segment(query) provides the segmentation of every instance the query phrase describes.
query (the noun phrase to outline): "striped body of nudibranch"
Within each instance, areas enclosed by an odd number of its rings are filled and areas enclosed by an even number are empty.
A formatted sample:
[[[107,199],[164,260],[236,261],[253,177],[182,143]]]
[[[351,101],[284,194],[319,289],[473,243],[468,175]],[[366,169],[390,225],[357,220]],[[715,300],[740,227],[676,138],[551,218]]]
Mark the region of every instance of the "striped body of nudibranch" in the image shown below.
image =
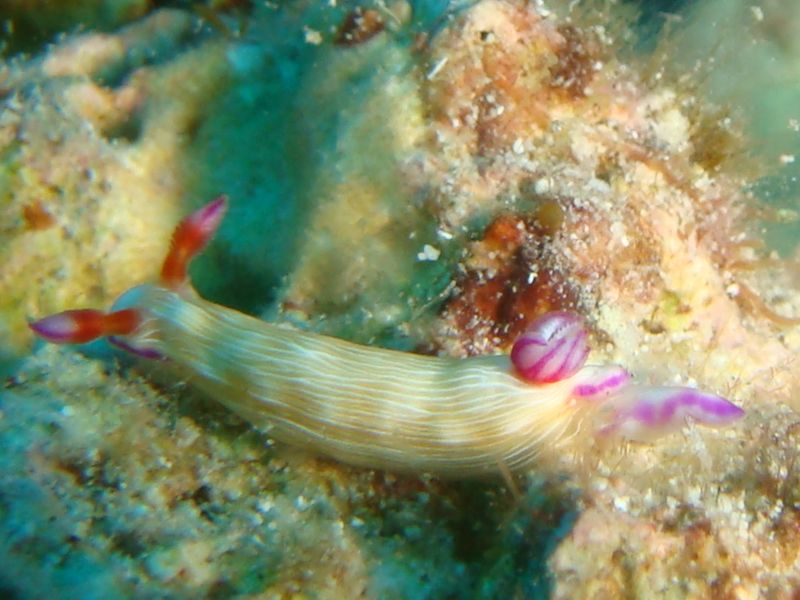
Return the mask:
[[[448,475],[468,475],[497,470],[499,462],[516,471],[530,465],[543,445],[564,442],[574,430],[573,420],[566,417],[581,408],[568,402],[573,388],[594,378],[603,369],[595,366],[561,381],[537,387],[515,375],[507,355],[461,359],[426,356],[364,346],[333,338],[266,323],[233,310],[157,286],[141,286],[136,289],[136,305],[149,315],[142,325],[145,330],[151,328],[148,345],[186,370],[193,384],[281,441],[304,447],[350,464],[404,471],[427,471]]]
[[[585,329],[578,315],[562,312],[544,315],[518,340],[511,355],[462,358],[424,356],[365,346],[265,322],[200,298],[187,282],[186,265],[208,242],[224,214],[225,200],[221,197],[184,220],[176,232],[158,284],[138,286],[123,294],[109,313],[91,310],[66,311],[30,324],[35,333],[53,342],[83,342],[105,335],[118,346],[150,359],[166,358],[187,374],[193,384],[278,440],[358,466],[459,477],[528,469],[543,451],[557,452],[586,427],[599,435],[644,439],[680,427],[687,417],[707,424],[722,425],[739,417],[743,411],[723,398],[687,388],[657,388],[630,385],[628,372],[617,366],[584,366],[588,348]]]

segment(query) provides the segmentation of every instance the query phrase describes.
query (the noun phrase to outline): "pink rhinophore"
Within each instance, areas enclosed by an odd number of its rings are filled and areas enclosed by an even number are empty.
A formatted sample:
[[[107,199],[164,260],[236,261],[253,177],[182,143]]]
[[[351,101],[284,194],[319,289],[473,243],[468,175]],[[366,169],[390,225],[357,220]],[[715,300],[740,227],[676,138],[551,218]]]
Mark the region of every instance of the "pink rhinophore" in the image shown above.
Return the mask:
[[[139,324],[139,316],[135,310],[131,309],[118,310],[107,313],[99,310],[91,309],[73,309],[49,316],[39,320],[29,323],[29,327],[39,336],[51,342],[58,343],[86,343],[103,336],[114,335],[126,335],[132,333]]]
[[[137,300],[147,286],[138,286],[123,293],[109,312],[91,309],[67,310],[29,323],[29,327],[39,336],[53,343],[86,343],[101,337],[108,337],[111,343],[125,350],[149,359],[162,359],[161,354],[138,337],[147,338],[141,331],[145,317],[137,307]],[[189,285],[187,276],[189,263],[207,244],[218,228],[227,209],[227,197],[221,195],[188,216],[179,223],[173,235],[170,250],[163,264],[160,277],[161,285],[171,289],[177,289]]]
[[[203,250],[218,228],[227,210],[227,198],[224,194],[216,198],[182,220],[174,231],[169,252],[163,263],[160,278],[162,285],[169,288],[175,289],[187,283],[188,266],[192,259]]]

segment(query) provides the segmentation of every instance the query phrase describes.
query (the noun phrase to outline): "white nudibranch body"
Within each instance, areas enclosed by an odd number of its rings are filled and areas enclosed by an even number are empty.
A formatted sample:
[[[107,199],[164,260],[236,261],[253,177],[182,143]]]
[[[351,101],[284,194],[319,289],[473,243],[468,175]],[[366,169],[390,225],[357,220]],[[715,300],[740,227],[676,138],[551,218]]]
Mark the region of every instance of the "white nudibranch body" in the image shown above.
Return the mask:
[[[139,330],[149,346],[191,374],[191,383],[265,431],[276,439],[354,465],[399,471],[429,472],[458,478],[496,472],[504,465],[515,471],[530,467],[543,448],[559,449],[577,432],[581,402],[571,398],[573,388],[598,377],[601,367],[589,367],[562,381],[537,386],[515,375],[508,356],[491,356],[462,359],[425,356],[376,348],[267,323],[205,300],[155,286],[138,287],[137,308],[145,315]],[[142,339],[132,339],[130,344],[141,347]]]
[[[577,436],[649,440],[680,428],[687,419],[707,425],[725,425],[741,417],[744,412],[726,399],[689,388],[631,385],[629,373],[617,365],[587,366],[588,337],[582,318],[571,312],[553,312],[536,319],[515,343],[510,355],[459,359],[419,355],[366,346],[269,323],[199,298],[187,278],[187,264],[206,245],[221,221],[228,204],[221,196],[188,217],[177,227],[157,285],[141,285],[124,293],[109,312],[87,309],[64,311],[29,324],[38,336],[56,343],[81,343],[103,336],[122,348],[148,359],[168,359],[195,385],[278,440],[354,465],[408,472],[429,472],[448,477],[468,477],[528,469],[544,451],[555,457]]]

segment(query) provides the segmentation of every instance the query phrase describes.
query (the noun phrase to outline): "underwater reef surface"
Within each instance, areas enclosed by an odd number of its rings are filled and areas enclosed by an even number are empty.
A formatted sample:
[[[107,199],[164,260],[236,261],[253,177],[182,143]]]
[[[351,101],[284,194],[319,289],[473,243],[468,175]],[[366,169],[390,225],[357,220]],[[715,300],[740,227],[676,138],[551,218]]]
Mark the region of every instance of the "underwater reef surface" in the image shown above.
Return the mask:
[[[684,36],[710,19],[697,9],[646,58],[632,52],[631,16],[623,5],[487,0],[466,3],[325,3],[297,1],[282,3],[174,3],[171,8],[144,7],[64,37],[0,64],[0,335],[5,379],[0,397],[0,592],[11,597],[517,598],[790,597],[800,586],[798,443],[800,316],[796,260],[774,251],[762,228],[791,216],[784,205],[764,203],[757,195],[772,180],[790,184],[791,146],[770,155],[754,142],[767,127],[742,121],[716,82],[737,73],[719,66],[703,88],[703,67],[678,73],[669,58],[688,51]],[[500,481],[456,482],[355,469],[284,447],[192,390],[191,381],[112,354],[101,343],[80,350],[34,345],[26,319],[80,306],[108,306],[124,289],[155,277],[177,220],[221,191],[231,198],[230,215],[192,274],[202,296],[250,313],[367,344],[457,356],[503,352],[531,319],[553,308],[584,313],[593,329],[593,362],[617,362],[652,384],[692,384],[729,397],[748,412],[741,423],[721,431],[688,427],[649,446],[576,440],[573,451],[543,457],[541,469],[518,478],[519,499]],[[790,61],[794,49],[782,41],[782,6],[767,2],[756,12],[737,3],[739,28],[754,27]],[[40,31],[75,18],[44,14]]]

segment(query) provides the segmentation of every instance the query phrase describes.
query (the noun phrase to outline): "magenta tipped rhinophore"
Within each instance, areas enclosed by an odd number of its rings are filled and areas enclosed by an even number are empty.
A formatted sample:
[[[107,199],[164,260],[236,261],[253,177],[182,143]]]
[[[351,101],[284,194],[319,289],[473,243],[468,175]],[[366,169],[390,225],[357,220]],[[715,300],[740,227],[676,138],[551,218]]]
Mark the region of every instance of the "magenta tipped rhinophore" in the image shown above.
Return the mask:
[[[219,226],[227,208],[227,197],[221,195],[193,213],[180,222],[173,233],[170,249],[162,265],[160,279],[162,286],[174,289],[178,289],[189,284],[188,279],[188,267],[193,258],[204,249]]]
[[[576,373],[584,364],[589,352],[588,337],[582,317],[574,313],[563,311],[547,313],[533,321],[528,328],[514,343],[511,353],[511,360],[517,373],[523,378],[536,383],[549,383],[562,380]]]
[[[205,240],[209,239],[218,228],[227,210],[227,197],[224,195],[219,195],[218,197],[187,217],[186,221],[190,223]]]
[[[29,326],[34,333],[46,340],[55,343],[85,343],[101,337],[108,326],[106,315],[101,311],[90,309],[74,309],[51,315],[30,323]],[[113,324],[117,325],[117,319],[115,315],[111,320]]]
[[[40,337],[48,341],[56,343],[67,343],[71,340],[75,333],[76,327],[73,319],[63,313],[59,313],[41,319],[28,324],[32,331]]]

